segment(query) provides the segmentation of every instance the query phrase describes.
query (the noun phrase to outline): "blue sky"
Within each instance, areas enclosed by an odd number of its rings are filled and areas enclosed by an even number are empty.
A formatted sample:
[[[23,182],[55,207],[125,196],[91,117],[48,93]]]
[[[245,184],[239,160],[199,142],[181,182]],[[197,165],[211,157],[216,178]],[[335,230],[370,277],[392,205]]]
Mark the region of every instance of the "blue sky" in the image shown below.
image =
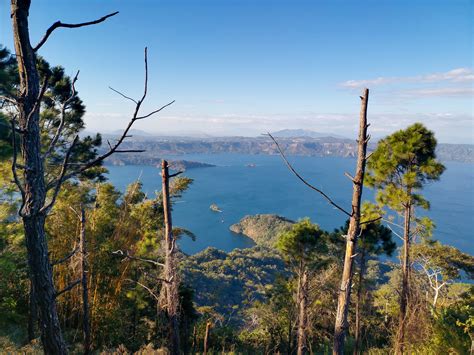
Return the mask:
[[[50,24],[59,19],[64,22],[83,22],[117,10],[120,14],[99,25],[86,28],[57,30],[39,52],[52,64],[61,64],[72,76],[79,68],[81,72],[77,88],[87,107],[86,123],[89,130],[106,132],[125,126],[133,107],[108,89],[108,85],[138,98],[143,87],[143,47],[149,47],[150,92],[144,112],[175,99],[176,103],[159,116],[139,123],[136,128],[161,134],[256,135],[285,128],[304,128],[350,136],[355,136],[359,106],[358,96],[362,87],[370,87],[369,118],[373,135],[381,136],[420,120],[434,130],[441,142],[474,143],[473,104],[473,2],[469,0],[421,1],[289,1],[245,0],[133,1],[79,1],[33,0],[30,16],[32,42],[36,44]],[[0,42],[12,48],[8,1],[1,1]]]

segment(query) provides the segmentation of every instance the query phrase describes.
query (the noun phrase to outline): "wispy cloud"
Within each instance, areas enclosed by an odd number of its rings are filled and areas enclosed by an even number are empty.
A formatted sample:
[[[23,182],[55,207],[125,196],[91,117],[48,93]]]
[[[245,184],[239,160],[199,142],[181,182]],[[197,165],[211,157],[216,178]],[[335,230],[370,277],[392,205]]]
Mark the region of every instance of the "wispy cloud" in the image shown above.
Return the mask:
[[[350,80],[340,83],[341,86],[347,88],[352,89],[364,87],[369,87],[405,83],[420,84],[441,82],[448,83],[465,83],[474,81],[474,72],[472,68],[458,68],[445,72],[433,73],[415,76],[397,77],[379,77],[371,79],[355,80]]]
[[[411,96],[422,97],[472,97],[474,94],[474,87],[444,87],[442,88],[432,88],[409,90],[399,92],[400,96],[413,97]]]

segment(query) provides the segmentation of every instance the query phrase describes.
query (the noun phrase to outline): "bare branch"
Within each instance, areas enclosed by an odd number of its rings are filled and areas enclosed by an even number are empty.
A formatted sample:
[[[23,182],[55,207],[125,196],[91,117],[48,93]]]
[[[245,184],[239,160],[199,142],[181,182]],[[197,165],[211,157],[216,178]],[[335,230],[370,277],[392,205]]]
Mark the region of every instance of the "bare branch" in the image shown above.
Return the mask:
[[[12,117],[11,121],[12,135],[13,156],[12,171],[15,182],[18,187],[23,195],[24,195],[24,189],[20,181],[16,170],[17,166],[17,146],[15,130],[15,121]]]
[[[148,68],[147,51],[147,47],[145,47],[144,52],[144,61],[145,71],[144,88],[144,92],[142,97],[139,101],[140,103],[143,102],[147,95],[148,81]]]
[[[289,162],[283,152],[280,146],[273,136],[272,136],[269,132],[268,135],[273,141],[276,145],[280,155],[291,172],[301,181],[307,186],[320,194],[332,205],[350,217],[352,216],[352,214],[348,212],[343,208],[338,205],[326,194],[321,190],[312,185],[303,178],[293,167]]]
[[[80,283],[81,279],[78,279],[60,291],[56,292],[55,297],[57,297],[66,292],[71,290],[73,288]]]
[[[136,104],[138,104],[138,102],[134,99],[128,96],[127,96],[119,91],[109,86],[109,90],[110,89],[126,99],[130,100]]]
[[[169,280],[157,277],[149,274],[150,273],[145,272],[144,275],[149,278],[156,281],[163,282],[170,284],[171,284],[172,280],[172,278]]]
[[[137,117],[136,120],[139,120],[147,118],[161,111],[165,108],[171,105],[176,101],[174,100],[164,105],[158,109],[151,112],[143,116]]]
[[[31,110],[28,114],[26,121],[26,125],[25,125],[24,129],[28,129],[29,123],[32,116],[36,111],[40,107],[42,99],[46,91],[49,80],[50,75],[51,74],[47,73],[42,86],[40,90],[39,94]]]
[[[69,98],[64,102],[61,108],[61,116],[59,125],[51,141],[47,150],[44,154],[43,156],[43,160],[45,159],[52,153],[61,134],[64,126],[67,106],[74,98],[76,94],[75,84],[78,79],[78,74],[79,76],[80,71],[78,70],[71,84],[71,94]]]
[[[393,230],[394,229],[390,227],[392,226],[387,226],[395,236],[397,236],[399,239],[404,240],[404,238],[398,233]]]
[[[123,252],[122,250],[118,250],[111,253],[114,255],[121,256],[123,256],[125,260],[127,257],[128,259],[146,262],[151,263],[154,265],[165,267],[163,263],[160,263],[154,260],[137,257],[129,254],[128,251]]]
[[[170,178],[178,176],[184,172],[182,171],[180,171],[173,174],[170,174],[168,177]]]
[[[123,142],[125,138],[129,137],[128,133],[135,122],[139,120],[147,118],[161,111],[175,102],[174,100],[156,110],[153,111],[143,116],[139,116],[139,112],[142,104],[145,99],[147,94],[148,76],[147,48],[145,48],[145,74],[144,93],[139,101],[133,100],[137,103],[132,117],[127,126],[120,137],[115,144],[110,146],[107,152],[89,162],[86,163],[80,167],[70,173],[64,176],[64,181],[98,164],[114,153],[117,152],[126,152],[124,151],[118,151],[118,148]]]
[[[146,290],[158,301],[159,301],[159,298],[150,288],[143,284],[138,281],[137,281],[130,279],[125,279],[126,281],[133,282],[137,284]]]
[[[114,153],[141,153],[146,151],[147,150],[139,149],[132,150],[134,149],[130,150],[115,150]]]
[[[51,26],[47,29],[46,33],[40,41],[33,49],[35,52],[39,50],[44,44],[55,29],[62,27],[67,28],[75,28],[87,26],[96,24],[100,23],[104,21],[108,18],[114,16],[119,13],[118,11],[113,13],[112,13],[93,21],[80,23],[76,24],[72,24],[62,23],[61,21],[57,21]]]
[[[357,183],[354,178],[354,177],[351,176],[348,172],[344,172],[344,175],[350,179],[354,184],[358,184]]]
[[[54,266],[62,263],[66,261],[76,254],[76,253],[79,249],[77,246],[73,251],[64,257],[55,261],[54,260],[51,264],[51,266]]]
[[[382,219],[384,217],[380,216],[379,217],[366,221],[360,222],[360,225],[368,224],[376,222]]]
[[[6,101],[13,105],[17,106],[18,103],[16,99],[3,95],[0,95],[0,100],[2,101]]]
[[[14,179],[14,181],[20,191],[20,193],[22,197],[22,203],[19,210],[19,215],[23,217],[23,209],[25,202],[25,191],[23,186],[18,176],[17,171],[17,154],[18,156],[17,147],[16,137],[15,126],[15,119],[13,118],[11,119],[12,139],[13,155],[12,168],[12,172]]]
[[[65,180],[64,178],[66,173],[68,164],[72,151],[78,140],[78,135],[76,135],[73,141],[65,155],[61,168],[61,170],[58,178],[56,179],[55,184],[55,188],[50,203],[42,207],[40,211],[46,213],[47,215],[52,208],[60,191],[62,184]]]

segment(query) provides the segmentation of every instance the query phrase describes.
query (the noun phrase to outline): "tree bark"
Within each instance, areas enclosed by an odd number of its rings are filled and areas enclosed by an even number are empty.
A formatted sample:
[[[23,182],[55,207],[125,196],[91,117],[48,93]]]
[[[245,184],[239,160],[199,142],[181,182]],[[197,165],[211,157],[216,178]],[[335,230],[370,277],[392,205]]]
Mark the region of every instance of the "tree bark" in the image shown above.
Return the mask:
[[[366,162],[366,154],[368,138],[367,133],[367,111],[369,95],[369,90],[365,88],[363,96],[361,96],[361,104],[358,143],[358,151],[356,171],[353,181],[352,208],[348,232],[346,238],[346,247],[342,277],[338,300],[338,305],[335,324],[333,347],[333,354],[343,354],[344,349],[345,335],[348,325],[347,319],[351,293],[353,260],[358,236],[360,229],[360,209]]]
[[[362,247],[361,251],[359,273],[359,279],[357,293],[355,315],[355,331],[354,352],[353,350],[354,355],[358,355],[360,351],[361,333],[361,310],[362,306],[363,286],[365,271],[366,262],[366,258],[365,249]]]
[[[410,239],[411,210],[413,208],[409,202],[405,208],[404,217],[403,251],[402,268],[402,285],[400,295],[400,304],[399,325],[396,346],[396,354],[403,354],[405,349],[405,340],[406,322],[409,293],[409,280],[410,266],[409,261]],[[408,195],[411,195],[410,190]]]
[[[208,347],[209,334],[210,332],[211,323],[209,320],[206,324],[205,334],[204,338],[204,342],[203,355],[207,355]]]
[[[162,160],[162,187],[165,231],[164,247],[165,251],[165,258],[163,274],[165,282],[163,282],[163,289],[164,297],[162,297],[164,304],[162,308],[166,309],[166,314],[168,319],[169,333],[169,347],[170,353],[178,355],[180,353],[178,307],[179,305],[179,285],[177,272],[176,251],[176,241],[173,235],[169,188],[169,168],[167,160]]]
[[[36,338],[35,333],[35,326],[37,319],[37,312],[36,299],[33,284],[30,280],[29,301],[29,305],[28,326],[28,341],[30,342]]]
[[[44,227],[46,215],[41,209],[44,205],[46,196],[43,161],[41,155],[39,116],[39,107],[37,103],[40,93],[39,75],[36,66],[36,56],[30,43],[28,23],[28,19],[30,4],[30,0],[11,0],[11,13],[15,51],[18,64],[18,69],[20,81],[20,92],[18,102],[18,122],[21,133],[21,150],[23,161],[23,191],[22,195],[23,205],[20,212],[23,221],[30,273],[35,293],[39,315],[42,341],[44,352],[48,354],[65,354],[67,350],[63,339],[56,308],[55,291],[52,275],[52,269],[48,257],[48,249]]]
[[[305,266],[303,266],[303,270],[300,270],[302,274],[301,275],[299,284],[300,288],[298,295],[298,306],[299,310],[298,323],[298,338],[297,355],[303,355],[307,353],[307,337],[306,333],[308,325],[307,309],[308,297],[308,274],[307,270]]]
[[[84,354],[89,354],[91,349],[91,344],[89,312],[88,289],[87,280],[88,270],[87,255],[86,232],[86,221],[85,212],[84,208],[81,208],[80,239],[81,272],[82,297],[83,309],[83,338]]]

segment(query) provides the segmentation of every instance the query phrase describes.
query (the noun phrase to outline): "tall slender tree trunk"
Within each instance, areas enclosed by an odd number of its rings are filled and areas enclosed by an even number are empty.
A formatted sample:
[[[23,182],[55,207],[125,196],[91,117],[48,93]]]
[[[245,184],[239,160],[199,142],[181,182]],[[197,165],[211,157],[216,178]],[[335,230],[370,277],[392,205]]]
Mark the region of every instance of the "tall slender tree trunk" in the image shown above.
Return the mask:
[[[208,342],[209,338],[210,330],[212,323],[209,321],[207,321],[206,326],[205,332],[204,341],[203,355],[207,355],[208,347]]]
[[[89,313],[88,288],[87,282],[88,270],[87,254],[86,231],[86,221],[85,212],[84,208],[81,208],[81,218],[80,245],[81,271],[82,298],[83,310],[83,334],[84,354],[89,354],[91,349],[91,341]]]
[[[193,328],[193,332],[192,349],[192,350],[193,355],[196,351],[197,339],[197,332],[196,325],[194,325]]]
[[[29,300],[29,304],[28,325],[28,341],[30,342],[34,339],[36,338],[35,333],[35,327],[37,319],[37,312],[36,299],[33,284],[30,280]]]
[[[41,154],[39,117],[39,107],[36,103],[40,93],[39,75],[36,66],[36,55],[30,44],[28,21],[30,0],[11,0],[11,14],[13,29],[14,42],[20,81],[20,90],[18,102],[18,121],[21,134],[21,151],[24,165],[22,182],[24,191],[23,197],[23,207],[20,211],[23,221],[31,279],[34,287],[40,322],[41,336],[44,351],[48,354],[65,354],[67,351],[62,335],[56,307],[55,292],[52,275],[52,269],[48,257],[48,247],[45,234],[45,213],[40,209],[44,206],[46,195],[43,161]]]
[[[169,345],[171,354],[180,354],[178,309],[179,303],[179,286],[177,270],[176,251],[176,241],[173,235],[169,187],[169,168],[167,160],[162,160],[162,187],[165,231],[164,250],[165,248],[165,258],[163,276],[164,276],[163,289],[164,297],[162,297],[165,303],[162,308],[166,309],[166,314],[168,319],[169,333]]]
[[[333,347],[333,354],[343,354],[344,349],[345,335],[348,325],[347,319],[351,293],[353,260],[358,236],[360,229],[360,210],[366,162],[366,154],[368,138],[367,133],[368,124],[367,123],[367,111],[369,95],[369,90],[365,88],[363,96],[361,96],[361,105],[358,142],[358,151],[356,171],[353,181],[352,210],[350,219],[348,232],[346,238],[346,248],[344,260],[344,265],[338,300],[338,305],[335,324]]]
[[[404,217],[403,251],[402,268],[402,285],[400,295],[400,304],[399,325],[396,346],[396,354],[403,354],[405,349],[405,336],[406,326],[407,310],[409,295],[409,285],[410,263],[409,259],[410,243],[410,232],[412,206],[410,202],[405,208]],[[411,191],[407,192],[410,196]]]
[[[364,280],[366,261],[365,250],[363,247],[360,252],[361,253],[360,257],[359,278],[357,293],[355,312],[355,341],[353,354],[355,355],[359,354],[360,350],[361,336],[362,329],[361,328],[361,308],[363,308],[363,301],[362,299],[364,286],[363,284]]]
[[[303,265],[301,272],[300,280],[299,284],[300,288],[298,294],[298,306],[299,310],[298,323],[298,336],[297,355],[303,355],[307,353],[307,336],[308,318],[307,314],[308,294],[308,273],[307,268]]]

